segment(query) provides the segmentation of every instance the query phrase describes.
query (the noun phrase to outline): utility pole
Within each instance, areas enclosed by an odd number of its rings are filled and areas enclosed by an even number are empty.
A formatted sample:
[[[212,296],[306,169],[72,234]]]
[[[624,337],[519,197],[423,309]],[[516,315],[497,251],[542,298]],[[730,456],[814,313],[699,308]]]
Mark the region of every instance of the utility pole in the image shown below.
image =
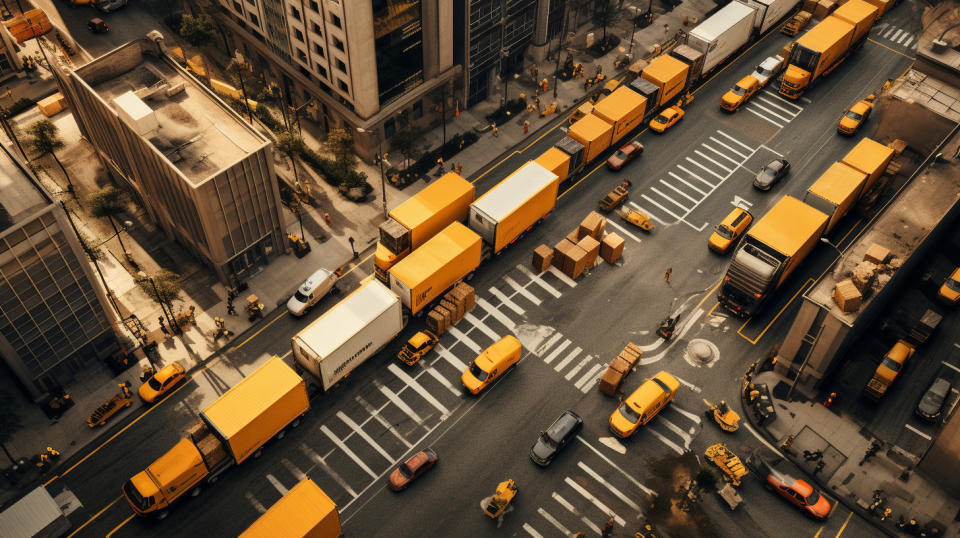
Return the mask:
[[[560,59],[562,50],[562,46],[565,39],[567,24],[569,13],[567,13],[565,3],[563,18],[561,26],[561,31],[558,37],[558,45],[556,55],[557,55],[555,72],[554,76],[553,93],[554,99],[556,99],[558,94],[558,75],[560,67]]]
[[[505,46],[505,33],[506,15],[505,0],[500,0],[500,50],[499,50],[501,58],[500,65],[500,75],[503,79],[504,86],[503,87],[502,106],[505,106],[507,101],[508,89],[507,85],[508,81],[506,70],[506,64],[507,52]]]
[[[443,140],[442,145],[445,145],[446,141],[446,83],[444,82],[441,86],[441,95],[442,133]]]
[[[385,175],[383,167],[383,163],[384,157],[382,151],[382,143],[379,132],[378,130],[375,134],[377,138],[378,151],[376,156],[378,161],[381,181],[382,203],[382,210],[384,219],[388,218],[388,214],[385,184]],[[361,133],[368,133],[369,131],[357,126],[356,130]]]
[[[93,253],[88,245],[83,241],[75,224],[73,221],[69,211],[64,202],[60,199],[60,203],[72,228],[80,243],[82,248],[91,260],[99,276],[104,287],[109,300],[119,318],[124,319],[121,313],[109,287]]]
[[[238,76],[241,88],[241,93],[243,97],[244,107],[247,113],[248,119],[251,126],[253,125],[252,114],[249,106],[249,102],[245,90],[244,78],[245,76],[243,72],[247,69],[247,64],[243,55],[238,49],[235,49],[234,58],[238,65]]]

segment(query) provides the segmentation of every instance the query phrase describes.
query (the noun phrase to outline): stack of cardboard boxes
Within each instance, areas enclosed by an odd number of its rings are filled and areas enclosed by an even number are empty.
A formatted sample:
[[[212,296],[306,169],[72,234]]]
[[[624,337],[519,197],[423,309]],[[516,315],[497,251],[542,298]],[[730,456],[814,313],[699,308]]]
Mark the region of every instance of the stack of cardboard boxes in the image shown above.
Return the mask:
[[[428,329],[438,336],[442,335],[452,326],[461,320],[465,314],[471,310],[475,305],[476,300],[474,288],[461,281],[441,299],[439,303],[427,314],[426,323]]]
[[[546,245],[540,245],[534,250],[532,264],[539,273],[545,271],[552,265],[572,279],[576,279],[587,269],[595,264],[598,256],[610,263],[614,263],[622,256],[624,241],[621,237],[614,233],[604,235],[606,219],[594,210],[585,218],[578,227],[552,249]]]
[[[619,388],[623,381],[636,366],[642,353],[641,349],[633,343],[628,343],[626,347],[610,363],[607,370],[601,377],[598,388],[603,393],[609,396],[613,396],[618,392]]]

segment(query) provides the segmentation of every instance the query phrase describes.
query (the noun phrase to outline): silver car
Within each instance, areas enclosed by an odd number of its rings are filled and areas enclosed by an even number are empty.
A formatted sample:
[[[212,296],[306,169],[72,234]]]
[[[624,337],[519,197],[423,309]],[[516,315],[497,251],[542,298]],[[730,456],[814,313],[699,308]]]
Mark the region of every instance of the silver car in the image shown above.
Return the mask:
[[[323,298],[329,292],[334,289],[338,278],[336,274],[326,269],[321,268],[316,271],[302,284],[291,298],[287,301],[287,307],[290,313],[295,316],[300,316],[304,314],[313,306]]]
[[[916,413],[919,417],[928,422],[936,422],[940,417],[947,398],[952,388],[950,382],[942,378],[937,378],[930,386],[923,395],[915,410]]]
[[[751,76],[758,80],[761,87],[765,87],[769,81],[775,78],[785,67],[785,62],[783,58],[779,56],[773,56],[766,59],[757,66]]]

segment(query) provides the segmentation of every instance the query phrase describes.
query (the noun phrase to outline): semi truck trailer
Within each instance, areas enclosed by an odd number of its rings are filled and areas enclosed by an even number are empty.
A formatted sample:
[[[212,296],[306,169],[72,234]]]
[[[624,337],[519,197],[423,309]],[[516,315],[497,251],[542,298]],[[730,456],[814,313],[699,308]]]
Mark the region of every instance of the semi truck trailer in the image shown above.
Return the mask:
[[[305,384],[302,378],[278,357],[274,357],[221,396],[200,413],[199,418],[187,430],[184,437],[171,449],[145,469],[123,484],[122,491],[128,503],[137,515],[165,518],[172,504],[184,495],[197,496],[203,484],[213,484],[222,472],[251,458],[259,457],[265,444],[274,437],[281,438],[286,427],[298,425],[302,416],[310,407]]]
[[[729,3],[693,29],[688,35],[686,44],[705,55],[700,77],[706,76],[750,41],[754,31],[754,23],[758,13],[758,9],[745,3],[735,1]]]
[[[841,162],[836,162],[808,189],[803,199],[804,203],[821,211],[830,217],[824,232],[828,233],[850,209],[859,198],[865,187],[867,175]]]
[[[335,538],[343,536],[338,508],[331,498],[309,478],[305,478],[291,489],[241,534],[239,538],[267,538],[288,537],[317,538]]]

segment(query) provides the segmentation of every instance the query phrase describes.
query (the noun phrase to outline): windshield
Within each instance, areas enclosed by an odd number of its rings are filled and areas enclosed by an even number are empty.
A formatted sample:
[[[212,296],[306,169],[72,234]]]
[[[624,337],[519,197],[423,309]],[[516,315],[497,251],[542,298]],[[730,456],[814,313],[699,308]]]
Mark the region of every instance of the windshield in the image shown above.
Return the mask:
[[[772,69],[767,69],[762,66],[758,66],[756,72],[762,76],[768,76],[772,73]]]
[[[621,415],[627,420],[632,423],[636,423],[639,421],[640,417],[627,403],[623,403],[618,409]]]
[[[716,233],[722,237],[726,239],[731,239],[733,235],[733,231],[725,225],[719,225],[716,229]]]
[[[809,496],[807,496],[805,500],[808,506],[812,506],[816,504],[820,499],[820,494],[814,489]]]
[[[161,384],[156,378],[152,377],[147,382],[150,388],[154,390],[159,391],[161,388]]]
[[[885,357],[882,362],[882,366],[884,366],[889,369],[895,372],[899,372],[902,365],[888,357]]]
[[[735,86],[732,90],[732,92],[736,95],[741,96],[745,95],[747,91],[746,88],[741,87],[739,86]]]
[[[621,150],[617,150],[614,155],[615,158],[621,160],[626,159],[627,155],[626,153],[625,153]]]
[[[308,301],[309,297],[303,294],[298,290],[299,291],[295,292],[294,298],[298,301],[302,303],[306,303]]]
[[[862,115],[852,111],[848,111],[845,113],[845,117],[853,120],[858,121],[862,119]]]
[[[131,503],[135,505],[141,510],[145,510],[154,504],[154,498],[143,498],[129,479],[128,481],[124,483],[123,488],[124,492]]]
[[[960,292],[960,281],[951,278],[946,281],[945,286],[946,284],[947,288],[953,291]]]
[[[558,445],[559,439],[555,439],[551,437],[551,432],[543,432],[540,436],[540,441],[544,444],[550,446],[554,446]]]
[[[402,475],[407,478],[409,478],[413,476],[413,472],[408,466],[406,463],[400,465],[398,469],[401,474]]]
[[[655,121],[659,123],[664,124],[668,123],[671,119],[666,116],[667,115],[661,114],[659,115],[658,115]]]
[[[468,370],[473,376],[481,382],[485,380],[488,374],[477,366],[475,363],[470,363]]]

